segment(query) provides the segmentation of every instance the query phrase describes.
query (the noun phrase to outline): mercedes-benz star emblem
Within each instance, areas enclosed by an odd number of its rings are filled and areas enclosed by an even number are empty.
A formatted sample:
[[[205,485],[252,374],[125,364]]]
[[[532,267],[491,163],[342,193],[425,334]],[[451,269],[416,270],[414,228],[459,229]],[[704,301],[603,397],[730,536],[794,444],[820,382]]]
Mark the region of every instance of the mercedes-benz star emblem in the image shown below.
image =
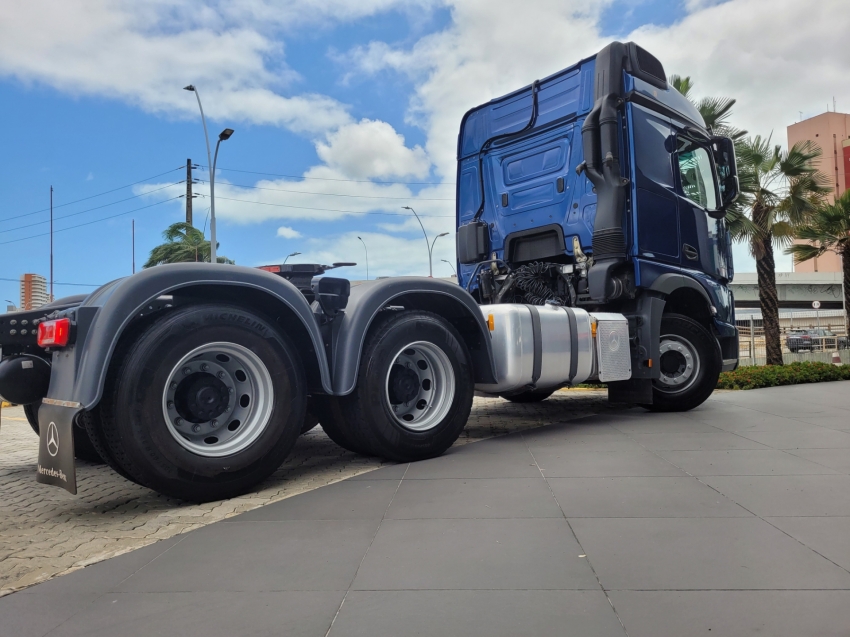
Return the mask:
[[[54,457],[58,454],[59,448],[59,436],[57,427],[54,422],[50,422],[47,431],[47,450],[50,456]]]
[[[610,351],[615,352],[619,350],[620,344],[620,336],[618,332],[612,331],[609,335],[609,347]]]

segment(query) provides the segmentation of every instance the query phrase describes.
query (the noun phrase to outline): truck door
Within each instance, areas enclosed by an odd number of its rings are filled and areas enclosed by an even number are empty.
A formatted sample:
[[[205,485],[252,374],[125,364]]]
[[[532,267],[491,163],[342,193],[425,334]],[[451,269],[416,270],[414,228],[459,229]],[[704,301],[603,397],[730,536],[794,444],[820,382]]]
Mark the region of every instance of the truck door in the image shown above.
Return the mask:
[[[702,271],[714,277],[727,278],[727,239],[725,225],[722,220],[711,219],[706,212],[718,209],[719,195],[716,174],[709,149],[701,143],[682,135],[676,135],[676,160],[678,189],[678,202],[681,238],[681,263],[683,267]]]
[[[679,265],[680,261],[680,240],[679,215],[672,159],[673,155],[674,131],[668,118],[635,104],[629,104],[634,134],[635,167],[634,171],[635,189],[635,229],[638,257]]]

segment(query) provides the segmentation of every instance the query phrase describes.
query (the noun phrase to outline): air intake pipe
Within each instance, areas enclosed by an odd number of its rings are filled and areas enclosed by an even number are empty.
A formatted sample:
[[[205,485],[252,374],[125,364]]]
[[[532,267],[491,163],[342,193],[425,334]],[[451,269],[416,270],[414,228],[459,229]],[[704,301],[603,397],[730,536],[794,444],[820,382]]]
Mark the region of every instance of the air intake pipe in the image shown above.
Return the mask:
[[[621,175],[618,128],[618,110],[623,98],[623,70],[629,68],[629,46],[615,41],[597,55],[595,67],[594,106],[586,118],[582,128],[584,163],[578,168],[585,170],[597,193],[597,202],[592,243],[593,253],[593,266],[589,272],[589,293],[594,300],[601,302],[613,299],[623,293],[623,286],[614,277],[614,269],[626,259],[627,253],[623,218],[625,210],[626,191],[629,181]]]

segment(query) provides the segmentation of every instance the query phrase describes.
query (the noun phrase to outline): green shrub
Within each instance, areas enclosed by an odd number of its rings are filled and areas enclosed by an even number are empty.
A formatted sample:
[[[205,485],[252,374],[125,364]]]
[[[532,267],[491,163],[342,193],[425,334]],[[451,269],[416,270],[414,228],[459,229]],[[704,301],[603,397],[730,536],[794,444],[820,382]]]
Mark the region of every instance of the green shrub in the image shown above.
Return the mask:
[[[721,373],[716,388],[723,389],[742,390],[787,385],[844,380],[850,380],[850,365],[836,365],[820,362],[796,362],[785,365],[777,366],[752,366],[740,367],[735,371]]]

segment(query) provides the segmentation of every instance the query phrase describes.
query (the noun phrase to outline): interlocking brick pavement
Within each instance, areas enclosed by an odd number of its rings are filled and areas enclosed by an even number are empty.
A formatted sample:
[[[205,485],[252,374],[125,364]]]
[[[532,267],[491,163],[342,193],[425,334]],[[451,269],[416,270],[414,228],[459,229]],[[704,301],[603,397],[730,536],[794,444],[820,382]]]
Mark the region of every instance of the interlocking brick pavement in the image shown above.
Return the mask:
[[[253,492],[232,499],[192,505],[153,492],[124,479],[105,466],[77,461],[78,496],[73,496],[63,490],[35,482],[38,441],[19,407],[3,409],[0,433],[0,596],[59,575],[152,543],[273,502],[385,466],[385,461],[348,452],[335,445],[319,427],[300,437],[289,459]],[[560,422],[612,409],[605,391],[562,390],[543,403],[515,404],[498,398],[476,397],[467,427],[456,444],[465,444],[499,435]]]

